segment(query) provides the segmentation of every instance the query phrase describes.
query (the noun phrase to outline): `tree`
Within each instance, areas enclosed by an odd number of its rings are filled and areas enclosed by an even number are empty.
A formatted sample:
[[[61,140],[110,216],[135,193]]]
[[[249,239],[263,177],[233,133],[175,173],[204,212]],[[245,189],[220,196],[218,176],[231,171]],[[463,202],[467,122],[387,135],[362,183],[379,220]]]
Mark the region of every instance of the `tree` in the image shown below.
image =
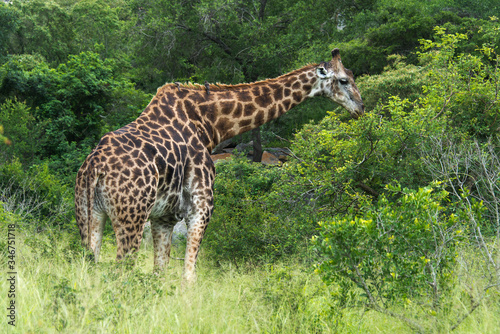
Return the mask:
[[[0,5],[0,61],[5,57],[10,50],[13,42],[14,35],[18,28],[20,19],[20,15],[18,11],[13,8],[14,7],[3,2],[1,2]]]
[[[352,284],[363,291],[367,308],[374,310],[399,319],[417,332],[446,331],[459,325],[466,317],[453,318],[447,323],[447,318],[454,302],[449,293],[458,281],[453,273],[457,262],[456,253],[459,245],[466,239],[465,234],[467,219],[467,214],[460,210],[450,210],[441,203],[448,199],[448,193],[434,184],[417,190],[403,189],[399,185],[387,187],[393,198],[390,202],[384,194],[374,206],[364,202],[358,213],[320,223],[319,235],[313,242],[320,256],[321,261],[316,270],[328,285],[338,281],[342,285]],[[421,321],[426,315],[444,322]],[[418,308],[410,307],[416,303]]]
[[[130,81],[115,76],[116,70],[114,61],[110,59],[102,60],[98,53],[90,52],[83,52],[78,55],[69,56],[68,61],[52,68],[40,57],[24,55],[10,58],[0,69],[0,74],[3,79],[0,83],[0,96],[11,100],[26,101],[26,106],[32,110],[32,117],[43,126],[42,140],[38,144],[40,148],[38,155],[40,159],[51,159],[53,163],[52,167],[68,175],[72,171],[76,171],[84,157],[106,131],[113,130],[128,123],[137,117],[149,100],[149,96],[135,89]]]
[[[13,100],[6,100],[0,107],[0,121],[4,126],[5,133],[8,138],[9,146],[2,148],[0,156],[0,162],[12,161],[17,157],[23,164],[28,165],[36,161],[36,156],[40,149],[41,145],[41,136],[44,124],[41,122],[37,123],[31,111],[27,106],[25,102],[19,102],[15,99]],[[7,137],[2,139],[7,143]]]
[[[130,31],[136,22],[136,18],[132,14],[131,8],[126,0],[110,0],[106,1],[88,0],[84,1],[73,1],[70,8],[71,20],[74,26],[76,45],[76,53],[87,51],[94,51],[99,53],[102,58],[112,58],[123,67],[122,72],[129,71],[131,66],[135,44],[134,40],[129,38]]]
[[[311,43],[318,41],[323,45],[322,54],[315,55],[307,61],[312,62],[326,59],[332,30],[336,28],[334,4],[329,1],[321,1],[312,7],[301,1],[284,0],[271,2],[266,0],[244,2],[235,0],[217,1],[202,0],[197,2],[179,2],[163,1],[155,2],[137,1],[136,6],[139,16],[136,33],[140,39],[139,60],[142,71],[142,81],[152,89],[166,81],[224,82],[229,83],[251,82],[264,78],[275,77],[290,69],[290,60],[295,59],[301,50]],[[258,133],[254,131],[254,145],[260,141]],[[151,73],[151,67],[161,72]],[[258,146],[256,151],[261,151]]]
[[[17,54],[40,54],[50,63],[57,64],[66,60],[67,55],[75,52],[75,35],[69,12],[55,2],[40,0],[35,0],[31,1],[13,1],[12,5],[20,16],[19,23],[16,30],[15,37],[12,42],[12,53]]]

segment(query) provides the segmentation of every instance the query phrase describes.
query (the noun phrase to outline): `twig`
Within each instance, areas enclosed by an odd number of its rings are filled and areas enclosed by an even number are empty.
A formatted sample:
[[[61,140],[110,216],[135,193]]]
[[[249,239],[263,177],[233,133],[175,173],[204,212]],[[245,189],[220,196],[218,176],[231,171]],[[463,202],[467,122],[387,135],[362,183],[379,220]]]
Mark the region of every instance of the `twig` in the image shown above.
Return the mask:
[[[457,323],[451,327],[451,331],[455,330],[463,321],[464,320],[478,307],[480,306],[481,302],[486,296],[486,294],[484,294],[478,299],[480,300],[475,301],[469,311],[464,314],[457,319]],[[500,284],[492,284],[487,286],[482,290],[485,292],[489,289],[496,286],[499,286]]]
[[[274,136],[280,140],[283,141],[290,142],[290,140],[284,138],[278,135],[273,132],[271,132],[273,136]]]
[[[440,115],[446,108],[446,107],[455,93],[456,92],[451,92],[451,93],[448,99],[444,101],[443,106],[441,110],[437,115],[432,118],[432,120],[433,120],[440,116]]]

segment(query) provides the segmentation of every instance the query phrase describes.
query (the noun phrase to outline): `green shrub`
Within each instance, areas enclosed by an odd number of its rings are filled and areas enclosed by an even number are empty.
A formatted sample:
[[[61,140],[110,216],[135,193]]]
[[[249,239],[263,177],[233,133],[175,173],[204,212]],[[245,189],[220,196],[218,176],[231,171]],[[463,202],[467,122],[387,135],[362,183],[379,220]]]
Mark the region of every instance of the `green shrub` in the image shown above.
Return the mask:
[[[378,106],[386,105],[392,96],[397,96],[402,100],[417,101],[424,96],[422,87],[427,84],[429,80],[424,67],[407,64],[404,57],[397,55],[390,55],[387,59],[390,63],[380,75],[368,75],[362,76],[356,79],[356,83],[362,93],[363,102],[365,105],[365,109],[369,111],[373,110]]]
[[[283,167],[284,171],[279,181],[273,189],[275,200],[280,203],[275,209],[299,215],[305,210],[309,216],[321,219],[344,212],[369,198],[376,198],[385,191],[385,186],[394,180],[398,180],[403,186],[409,187],[422,186],[431,180],[422,169],[419,147],[429,135],[442,133],[443,121],[432,121],[433,114],[424,109],[414,108],[409,101],[394,97],[384,106],[368,113],[359,119],[343,122],[332,112],[317,125],[311,124],[306,126],[297,134],[292,146],[292,150],[297,158],[292,160]]]
[[[271,212],[267,211],[262,198],[268,192],[279,173],[279,169],[249,162],[243,156],[227,161],[218,162],[216,166],[217,174],[214,187],[215,191],[215,209],[204,240],[205,249],[211,254],[214,259],[221,260],[245,259],[252,262],[261,260],[267,256],[272,256],[274,252],[273,246],[280,244],[274,233],[277,223]]]
[[[330,284],[347,279],[361,289],[369,307],[375,310],[401,319],[414,329],[421,330],[427,325],[417,319],[424,314],[434,316],[441,314],[447,315],[453,302],[447,297],[456,283],[456,276],[453,272],[456,266],[458,246],[467,239],[468,229],[467,225],[468,219],[467,212],[449,202],[448,193],[436,184],[416,190],[402,189],[399,185],[387,187],[389,193],[387,197],[383,195],[375,205],[364,203],[357,214],[353,213],[322,222],[319,228],[319,236],[313,239],[314,246],[319,255],[320,263],[316,268],[325,283]],[[407,306],[413,303],[421,305],[422,313],[405,315],[405,311],[393,312],[394,308]],[[478,202],[475,208],[477,215],[482,209],[482,205]]]
[[[435,27],[435,40],[421,40],[423,53],[420,54],[421,61],[428,64],[429,82],[423,87],[425,96],[421,101],[422,107],[434,110],[436,117],[446,117],[449,123],[449,127],[457,129],[466,135],[484,141],[493,136],[497,136],[500,125],[498,100],[500,73],[498,65],[500,59],[497,53],[495,44],[500,35],[497,22],[496,26],[486,26],[482,34],[489,36],[488,40],[477,46],[475,54],[459,52],[460,47],[470,42],[468,36],[462,33],[448,33],[444,27]]]
[[[0,124],[3,124],[6,137],[9,138],[9,145],[1,149],[0,161],[11,161],[17,157],[23,164],[33,163],[41,147],[41,136],[44,124],[36,122],[32,112],[25,102],[20,102],[15,99],[11,100],[7,99],[4,103],[0,105]]]
[[[71,224],[73,220],[73,204],[72,193],[66,185],[62,184],[58,178],[50,172],[47,164],[37,165],[31,166],[28,171],[24,170],[22,165],[18,160],[11,163],[0,165],[0,201],[2,201],[5,210],[16,214],[22,217],[23,221],[26,225],[39,230],[51,226],[74,228]]]
[[[30,117],[21,118],[21,129],[32,127],[36,130],[31,138],[34,142],[40,135],[40,124],[43,124],[43,131],[37,145],[37,154],[40,160],[48,159],[57,163],[52,169],[65,176],[76,172],[78,168],[76,161],[80,163],[105,132],[116,129],[135,119],[148,102],[149,96],[136,89],[129,80],[115,77],[118,70],[115,60],[110,59],[102,60],[99,54],[94,52],[83,52],[77,55],[70,55],[67,61],[52,69],[41,56],[22,55],[10,56],[7,62],[0,66],[0,102],[4,102],[2,109],[2,123],[7,131],[13,110],[21,110],[22,114],[31,113]],[[27,104],[10,102],[9,98],[14,101],[27,101]],[[57,165],[58,159],[63,162]],[[32,125],[34,119],[37,125]]]

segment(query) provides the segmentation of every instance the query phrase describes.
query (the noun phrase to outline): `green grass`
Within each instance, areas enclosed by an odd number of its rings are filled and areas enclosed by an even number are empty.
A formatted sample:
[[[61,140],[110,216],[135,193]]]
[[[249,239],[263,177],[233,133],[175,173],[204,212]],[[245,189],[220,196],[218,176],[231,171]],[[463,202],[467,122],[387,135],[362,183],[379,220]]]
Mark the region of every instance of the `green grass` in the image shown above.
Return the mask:
[[[105,240],[102,251],[102,261],[96,265],[87,259],[79,247],[75,236],[62,233],[52,233],[39,234],[18,232],[16,236],[16,264],[18,275],[16,290],[16,327],[8,326],[5,316],[0,323],[0,333],[52,333],[56,332],[71,333],[406,333],[410,330],[399,321],[372,311],[366,311],[360,306],[335,309],[329,297],[333,290],[324,286],[310,267],[292,262],[253,267],[248,266],[237,268],[229,264],[216,267],[212,260],[201,254],[198,263],[198,280],[194,286],[181,291],[180,282],[183,261],[172,260],[167,272],[160,276],[152,274],[152,246],[150,240],[146,239],[141,249],[135,266],[114,263],[115,251],[112,240]],[[500,327],[500,305],[485,303],[458,329],[458,333],[496,333]],[[0,285],[3,299],[8,289],[8,282],[2,278]],[[7,268],[5,255],[0,261],[2,268]],[[173,256],[180,257],[181,248],[175,250]]]

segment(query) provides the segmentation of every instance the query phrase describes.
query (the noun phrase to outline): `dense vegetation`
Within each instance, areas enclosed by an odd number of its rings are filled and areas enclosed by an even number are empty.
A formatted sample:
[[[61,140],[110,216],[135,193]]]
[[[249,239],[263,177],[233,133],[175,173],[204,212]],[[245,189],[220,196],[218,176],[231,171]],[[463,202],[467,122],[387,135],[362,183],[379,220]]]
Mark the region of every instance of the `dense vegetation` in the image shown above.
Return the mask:
[[[491,332],[500,327],[500,123],[499,88],[500,6],[497,0],[419,0],[305,1],[254,1],[35,0],[0,3],[0,231],[1,266],[6,273],[8,260],[15,259],[18,273],[17,328],[20,332],[47,331],[87,332],[134,332],[156,328],[174,332],[404,332],[410,329],[419,332]],[[174,262],[161,278],[151,274],[152,251],[148,231],[135,266],[113,263],[115,243],[111,227],[107,227],[100,265],[91,264],[80,244],[72,207],[75,174],[83,160],[103,134],[136,119],[159,85],[170,81],[249,82],[278,75],[308,63],[326,60],[332,47],[340,47],[344,65],[353,69],[367,110],[365,117],[353,121],[343,110],[322,99],[310,100],[261,129],[264,146],[288,146],[293,153],[282,167],[267,167],[240,157],[217,164],[215,212],[202,245],[199,283],[190,291],[179,291],[180,266]],[[8,229],[15,229],[15,258],[7,241]],[[2,333],[13,328],[2,320]],[[1,281],[2,291],[8,291],[7,281]],[[250,140],[246,134],[235,141]]]

